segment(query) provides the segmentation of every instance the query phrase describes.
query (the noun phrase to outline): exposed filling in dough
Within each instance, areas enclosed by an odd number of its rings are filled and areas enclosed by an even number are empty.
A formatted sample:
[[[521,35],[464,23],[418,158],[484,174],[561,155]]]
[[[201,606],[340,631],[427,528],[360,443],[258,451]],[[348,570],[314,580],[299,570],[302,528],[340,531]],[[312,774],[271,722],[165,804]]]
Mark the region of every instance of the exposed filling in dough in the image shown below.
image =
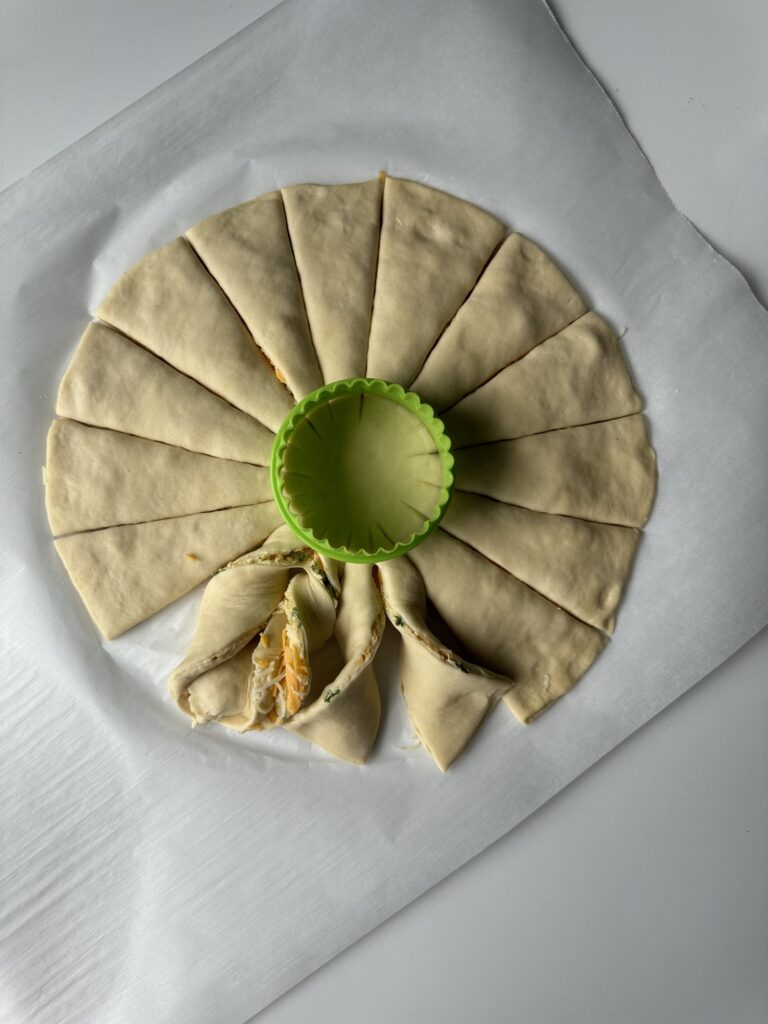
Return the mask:
[[[262,634],[253,655],[253,681],[256,716],[253,728],[263,728],[280,724],[294,716],[306,699],[310,687],[311,675],[306,652],[306,638],[296,607],[286,608],[287,600],[276,610]]]

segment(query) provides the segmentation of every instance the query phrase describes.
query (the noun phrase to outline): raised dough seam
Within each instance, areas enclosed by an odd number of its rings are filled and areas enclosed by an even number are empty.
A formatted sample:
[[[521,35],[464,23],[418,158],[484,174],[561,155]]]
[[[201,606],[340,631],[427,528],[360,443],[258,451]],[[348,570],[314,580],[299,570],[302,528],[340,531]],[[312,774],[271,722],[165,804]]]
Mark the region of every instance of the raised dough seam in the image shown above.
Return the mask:
[[[434,635],[425,622],[423,631],[416,628],[384,597],[384,604],[387,617],[395,630],[405,637],[413,640],[433,659],[441,665],[454,669],[461,674],[476,674],[489,681],[497,683],[511,689],[516,685],[516,681],[507,676],[489,669],[458,655]],[[397,618],[401,619],[401,624],[395,623]],[[442,651],[448,656],[444,658]]]
[[[214,653],[199,659],[178,676],[178,681],[181,688],[178,698],[171,688],[169,679],[168,688],[176,700],[183,695],[187,694],[191,685],[207,672],[225,663],[239,653],[254,639],[264,631],[273,613],[272,613],[252,631],[249,629]],[[253,674],[249,673],[249,683]],[[174,672],[172,678],[178,674]]]
[[[372,624],[370,639],[367,643],[356,649],[352,657],[345,660],[344,665],[336,677],[327,684],[312,703],[302,706],[290,720],[300,725],[311,722],[323,713],[324,705],[332,702],[324,699],[326,695],[334,690],[338,691],[333,699],[347,691],[362,675],[366,669],[373,669],[373,663],[382,639],[387,619],[380,594],[377,601],[377,614]],[[334,626],[334,636],[338,642]]]

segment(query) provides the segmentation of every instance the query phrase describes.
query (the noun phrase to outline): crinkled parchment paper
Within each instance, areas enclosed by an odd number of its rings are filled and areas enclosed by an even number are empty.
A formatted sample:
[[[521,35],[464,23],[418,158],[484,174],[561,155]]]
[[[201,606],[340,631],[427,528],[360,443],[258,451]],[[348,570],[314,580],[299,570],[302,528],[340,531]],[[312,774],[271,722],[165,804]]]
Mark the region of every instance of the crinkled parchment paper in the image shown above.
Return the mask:
[[[358,3],[342,0],[288,0],[253,25],[0,196],[2,535],[2,872],[3,878],[0,1018],[29,1022],[201,1022],[243,1020],[504,833],[727,657],[768,621],[768,317],[735,270],[717,255],[674,208],[607,99],[539,0]],[[611,645],[576,689],[531,727],[523,728],[499,706],[466,754],[444,778],[402,728],[391,656],[377,663],[390,695],[387,726],[369,765],[361,769],[331,761],[295,738],[236,738],[214,728],[192,731],[165,694],[165,678],[191,634],[199,592],[112,644],[101,643],[54,553],[44,513],[41,468],[57,382],[96,301],[122,269],[206,214],[284,183],[367,179],[381,168],[447,189],[485,206],[552,252],[598,311],[620,331],[647,408],[660,468],[660,490]]]

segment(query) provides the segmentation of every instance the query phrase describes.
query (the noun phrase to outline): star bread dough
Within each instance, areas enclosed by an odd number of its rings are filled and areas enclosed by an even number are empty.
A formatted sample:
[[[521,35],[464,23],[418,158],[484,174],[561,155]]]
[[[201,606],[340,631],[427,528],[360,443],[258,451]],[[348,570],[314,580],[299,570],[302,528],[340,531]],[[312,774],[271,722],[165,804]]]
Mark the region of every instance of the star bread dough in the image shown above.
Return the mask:
[[[373,582],[369,566],[351,563],[344,566],[341,594],[335,629],[343,664],[342,671],[318,693],[314,702],[300,710],[287,725],[288,729],[341,758],[356,763],[365,763],[375,740],[380,720],[380,699],[376,677],[372,665],[385,625],[384,611],[380,596]]]
[[[510,439],[632,414],[641,410],[642,401],[634,389],[616,337],[603,319],[590,311],[556,335],[541,343],[443,414],[446,429],[456,448],[504,439]]]
[[[510,678],[515,684],[503,699],[521,721],[528,722],[571,688],[602,650],[606,642],[604,634],[578,620],[467,545],[439,530],[408,555],[424,577],[427,593],[446,624],[479,663]]]
[[[488,715],[503,701],[519,722],[530,723],[574,686],[608,643],[657,486],[656,458],[623,347],[632,345],[632,324],[621,341],[543,248],[467,200],[420,182],[385,175],[349,184],[291,184],[213,214],[129,268],[108,291],[82,336],[60,384],[46,450],[45,503],[56,549],[96,627],[111,640],[203,583],[195,634],[167,682],[171,698],[192,724],[249,733],[280,727],[350,764],[363,764],[374,750],[382,712],[374,660],[388,619],[395,633],[402,698],[421,746],[443,772],[467,749]],[[273,498],[268,469],[276,434],[298,400],[324,383],[367,375],[402,384],[437,409],[453,442],[454,492],[440,527],[405,556],[375,565],[335,561],[314,551],[283,522]],[[297,509],[312,510],[323,487],[326,507],[340,511],[319,524],[328,537],[364,537],[375,548],[383,495],[397,507],[401,532],[419,532],[440,491],[443,470],[408,416],[393,434],[391,411],[364,401],[324,407],[306,429],[299,455],[286,459]],[[326,440],[341,433],[359,442],[330,460]],[[307,465],[328,465],[321,484],[307,484]]]
[[[583,621],[609,632],[613,631],[615,614],[640,536],[636,529],[598,523],[572,517],[538,512],[466,492],[456,492],[442,525],[446,532],[468,544],[526,584]]]
[[[571,516],[578,518],[641,528],[650,514],[656,487],[656,463],[642,415],[637,414],[615,420],[558,430],[513,440],[481,445],[456,452],[456,487],[535,510]]]
[[[285,722],[299,710],[310,689],[310,656],[329,639],[335,622],[336,588],[326,575],[320,559],[284,526],[277,529],[262,547],[241,557],[218,572],[205,589],[194,639],[186,657],[170,677],[169,688],[179,706],[199,724],[215,721],[240,731],[270,727]],[[250,657],[238,657],[247,645]]]

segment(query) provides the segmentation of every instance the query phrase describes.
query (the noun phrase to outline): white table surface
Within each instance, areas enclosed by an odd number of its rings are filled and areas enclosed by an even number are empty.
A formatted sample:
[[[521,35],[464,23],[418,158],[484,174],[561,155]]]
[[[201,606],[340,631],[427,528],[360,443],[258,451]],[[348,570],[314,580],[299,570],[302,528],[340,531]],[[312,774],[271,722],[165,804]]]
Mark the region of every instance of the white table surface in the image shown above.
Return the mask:
[[[765,1024],[768,1013],[768,629],[510,834],[258,1015],[258,1024],[384,1022],[583,1024]],[[744,273],[761,301],[768,303],[768,6],[764,0],[558,0],[553,6],[575,45],[616,103],[679,208]],[[0,188],[9,184],[222,41],[274,4],[271,0],[2,0],[0,7]]]

